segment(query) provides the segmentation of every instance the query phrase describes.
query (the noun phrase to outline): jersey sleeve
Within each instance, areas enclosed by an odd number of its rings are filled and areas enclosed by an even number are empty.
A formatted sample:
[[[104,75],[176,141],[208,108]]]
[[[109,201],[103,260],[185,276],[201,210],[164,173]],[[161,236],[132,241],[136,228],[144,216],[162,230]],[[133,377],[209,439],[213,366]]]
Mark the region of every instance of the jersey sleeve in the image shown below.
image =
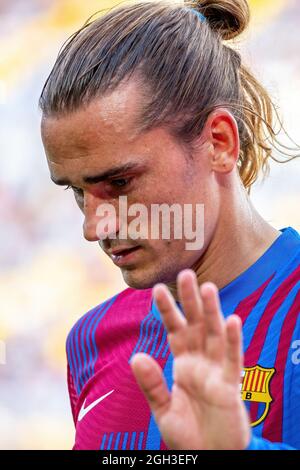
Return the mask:
[[[252,434],[251,440],[248,446],[245,450],[296,450],[295,448],[283,443],[274,443],[262,438],[257,437],[253,435]]]

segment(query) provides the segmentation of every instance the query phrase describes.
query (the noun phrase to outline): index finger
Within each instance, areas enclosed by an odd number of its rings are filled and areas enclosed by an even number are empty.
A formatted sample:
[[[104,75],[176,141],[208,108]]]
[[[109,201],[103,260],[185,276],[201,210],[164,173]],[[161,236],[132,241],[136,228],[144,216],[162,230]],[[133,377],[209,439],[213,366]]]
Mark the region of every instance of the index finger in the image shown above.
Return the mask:
[[[170,292],[168,288],[163,284],[157,284],[153,289],[153,295],[158,308],[161,314],[163,322],[169,334],[170,333],[174,333],[179,330],[186,325],[186,321],[184,317],[178,308],[173,297]]]

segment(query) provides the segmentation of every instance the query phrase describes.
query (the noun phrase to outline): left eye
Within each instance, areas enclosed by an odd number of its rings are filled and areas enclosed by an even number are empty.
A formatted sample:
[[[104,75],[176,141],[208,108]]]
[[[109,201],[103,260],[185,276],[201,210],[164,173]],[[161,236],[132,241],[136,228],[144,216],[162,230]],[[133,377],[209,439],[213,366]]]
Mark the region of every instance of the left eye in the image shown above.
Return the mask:
[[[129,180],[129,179],[124,178],[121,178],[113,180],[110,182],[111,186],[118,188],[122,188],[126,186],[128,184]]]

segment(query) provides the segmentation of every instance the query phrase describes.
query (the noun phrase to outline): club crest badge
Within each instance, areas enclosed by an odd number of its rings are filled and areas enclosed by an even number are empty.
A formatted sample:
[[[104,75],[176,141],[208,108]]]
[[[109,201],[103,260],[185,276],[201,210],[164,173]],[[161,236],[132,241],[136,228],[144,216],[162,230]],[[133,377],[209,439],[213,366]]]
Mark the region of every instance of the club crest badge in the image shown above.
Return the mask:
[[[261,423],[266,417],[269,411],[271,403],[273,399],[270,393],[270,382],[275,372],[275,368],[265,368],[258,365],[252,367],[245,367],[242,372],[241,377],[241,396],[244,401],[248,401],[261,403],[265,404],[265,407],[262,407],[262,411],[255,421],[251,423],[251,426],[254,427]]]

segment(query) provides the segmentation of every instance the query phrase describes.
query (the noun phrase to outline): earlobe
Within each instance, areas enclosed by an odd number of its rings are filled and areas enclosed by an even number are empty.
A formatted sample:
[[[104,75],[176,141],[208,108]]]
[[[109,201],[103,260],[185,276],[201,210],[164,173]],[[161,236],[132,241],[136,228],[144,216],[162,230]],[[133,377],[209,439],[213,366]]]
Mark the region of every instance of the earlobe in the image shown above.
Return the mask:
[[[236,158],[226,152],[222,152],[224,153],[214,153],[212,160],[212,170],[217,172],[220,173],[230,173],[235,168],[236,164]]]

